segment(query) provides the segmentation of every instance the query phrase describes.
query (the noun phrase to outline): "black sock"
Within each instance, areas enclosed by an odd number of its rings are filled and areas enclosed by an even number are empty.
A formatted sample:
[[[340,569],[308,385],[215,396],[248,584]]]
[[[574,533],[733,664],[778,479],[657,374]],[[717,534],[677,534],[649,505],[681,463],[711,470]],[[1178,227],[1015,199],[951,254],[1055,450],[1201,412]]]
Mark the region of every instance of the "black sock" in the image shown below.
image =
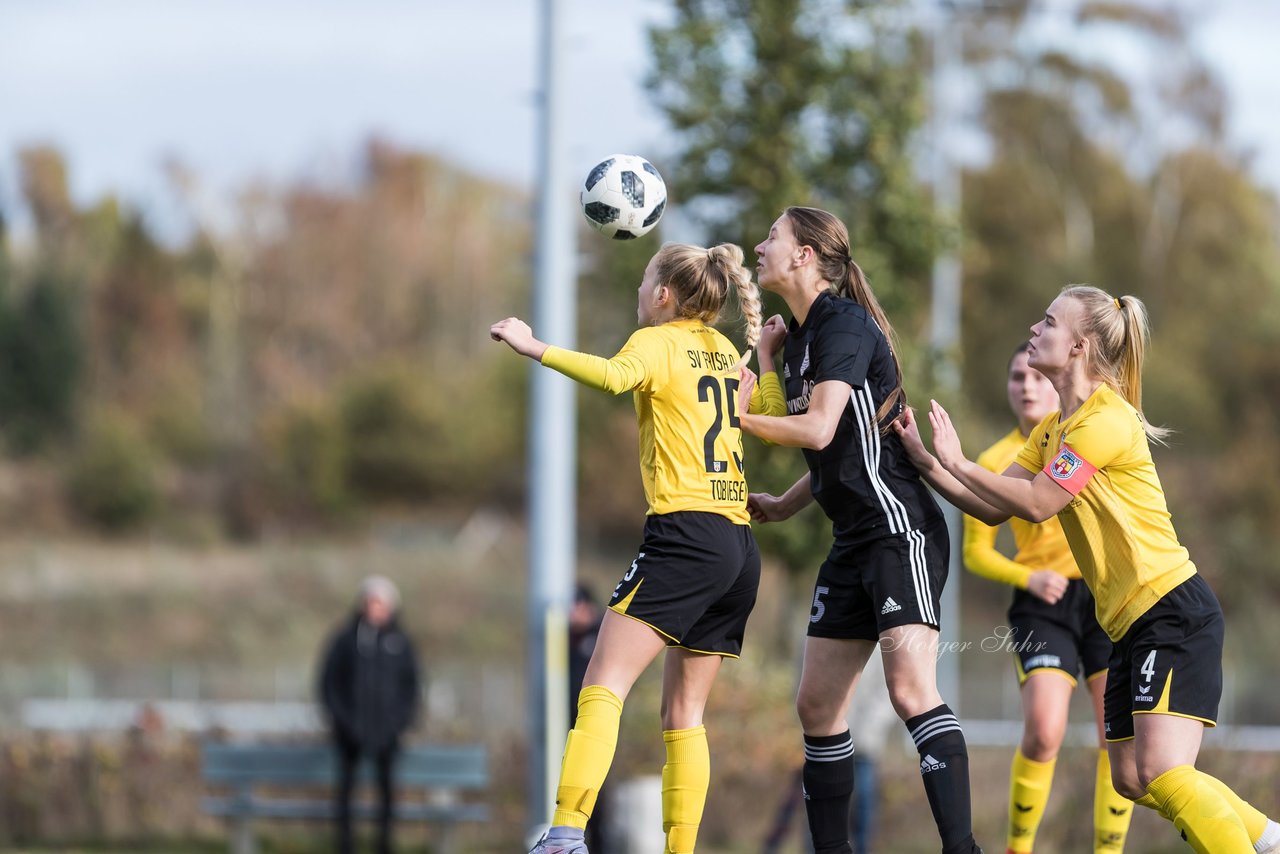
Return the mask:
[[[944,704],[906,721],[906,725],[921,757],[920,769],[925,790],[942,842],[943,854],[966,854],[977,849],[972,837],[971,804],[967,747],[958,721],[947,705]]]
[[[804,736],[805,752],[803,775],[805,803],[815,854],[851,854],[852,850],[848,834],[848,819],[850,799],[853,788],[853,748],[849,730],[830,736]]]

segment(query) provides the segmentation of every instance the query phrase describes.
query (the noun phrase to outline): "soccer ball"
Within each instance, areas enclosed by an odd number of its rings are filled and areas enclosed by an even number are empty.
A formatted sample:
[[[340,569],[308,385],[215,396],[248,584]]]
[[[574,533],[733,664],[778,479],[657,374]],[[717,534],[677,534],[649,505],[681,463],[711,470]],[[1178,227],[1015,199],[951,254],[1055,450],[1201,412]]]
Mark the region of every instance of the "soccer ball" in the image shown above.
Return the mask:
[[[580,200],[585,217],[591,225],[602,233],[616,240],[630,240],[646,234],[658,223],[665,209],[667,193],[664,181],[654,166],[641,156],[618,154],[603,160],[590,170],[580,192]]]

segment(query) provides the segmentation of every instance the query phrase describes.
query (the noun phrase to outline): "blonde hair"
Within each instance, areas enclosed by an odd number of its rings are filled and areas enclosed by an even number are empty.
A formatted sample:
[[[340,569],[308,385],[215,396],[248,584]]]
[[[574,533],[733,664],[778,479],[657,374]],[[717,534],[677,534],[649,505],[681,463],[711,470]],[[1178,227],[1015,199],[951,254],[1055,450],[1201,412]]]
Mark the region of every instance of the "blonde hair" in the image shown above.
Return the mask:
[[[900,405],[905,408],[907,401],[902,383],[903,373],[897,353],[896,336],[865,275],[850,253],[850,240],[847,228],[841,220],[829,212],[814,208],[793,206],[785,209],[784,213],[790,221],[797,245],[812,247],[817,257],[817,270],[822,279],[829,283],[836,294],[853,300],[865,309],[886,338],[896,371],[895,384],[878,409],[876,416],[877,423],[882,421]],[[880,432],[888,432],[887,424]]]
[[[676,317],[700,320],[709,325],[717,321],[728,299],[730,288],[734,290],[746,325],[745,336],[747,349],[738,365],[745,364],[759,339],[762,325],[761,293],[744,264],[744,251],[738,246],[729,242],[706,248],[685,244],[668,243],[661,247],[656,256],[656,276],[658,282],[671,289],[676,300]]]
[[[1114,297],[1097,287],[1079,284],[1066,286],[1059,296],[1076,300],[1082,308],[1079,332],[1091,341],[1087,370],[1119,394],[1137,410],[1148,438],[1161,443],[1171,431],[1167,428],[1150,425],[1142,411],[1142,371],[1149,338],[1149,321],[1144,303],[1138,297],[1127,295]]]

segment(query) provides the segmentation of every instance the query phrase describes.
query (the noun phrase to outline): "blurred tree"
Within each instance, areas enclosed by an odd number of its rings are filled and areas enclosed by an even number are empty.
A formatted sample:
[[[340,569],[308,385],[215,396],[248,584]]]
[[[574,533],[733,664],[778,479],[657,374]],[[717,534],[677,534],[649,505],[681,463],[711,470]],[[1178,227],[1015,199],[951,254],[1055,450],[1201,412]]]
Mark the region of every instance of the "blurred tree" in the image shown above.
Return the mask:
[[[361,498],[432,501],[446,494],[458,510],[486,500],[510,501],[509,484],[474,475],[488,465],[518,469],[523,398],[516,371],[489,345],[485,326],[527,291],[529,239],[526,196],[518,190],[461,172],[443,161],[372,141],[364,152],[365,171],[352,185],[246,187],[228,219],[199,194],[195,177],[171,163],[169,174],[191,209],[196,235],[181,247],[159,242],[145,220],[109,198],[81,207],[70,196],[67,165],[53,148],[20,151],[22,187],[36,232],[28,253],[0,258],[0,394],[6,439],[23,450],[52,437],[77,435],[94,472],[111,469],[95,461],[131,456],[117,428],[75,423],[85,411],[126,411],[156,464],[173,464],[161,482],[167,495],[233,505],[237,531],[262,530],[247,514],[277,512],[295,500],[311,509],[342,509]],[[370,366],[398,366],[391,391],[371,380]],[[289,472],[293,486],[271,495],[272,473]],[[299,466],[309,448],[324,452],[315,467]],[[386,455],[408,454],[397,468]]]
[[[76,317],[76,303],[69,287],[48,271],[39,274],[25,289],[16,292],[4,283],[5,277],[0,272],[0,412],[4,413],[4,431],[11,449],[20,454],[30,453],[67,436],[73,424],[82,368],[81,336]]]
[[[46,256],[55,255],[62,249],[74,228],[77,217],[70,195],[66,166],[63,157],[54,148],[39,146],[25,149],[19,152],[20,176],[23,196],[34,221],[40,251]]]
[[[915,176],[912,159],[914,136],[924,118],[924,40],[899,17],[901,3],[871,4],[833,0],[781,0],[767,4],[740,0],[677,0],[674,23],[650,33],[656,63],[647,85],[674,129],[671,178],[681,210],[706,229],[708,242],[730,241],[743,245],[748,257],[782,210],[789,205],[815,205],[839,215],[850,228],[853,250],[903,339],[909,341],[918,327],[937,234],[928,195]],[[813,569],[829,541],[826,519],[819,511],[787,525],[761,527],[761,540],[793,568]],[[765,448],[748,439],[749,476],[753,490],[785,491],[805,469],[796,450]],[[904,345],[904,357],[910,362],[911,345]],[[770,311],[784,308],[771,298]]]
[[[119,410],[100,414],[91,419],[82,442],[70,460],[67,489],[74,505],[88,520],[106,530],[116,532],[124,531],[142,524],[158,509],[160,496],[157,463],[145,438],[134,419]]]

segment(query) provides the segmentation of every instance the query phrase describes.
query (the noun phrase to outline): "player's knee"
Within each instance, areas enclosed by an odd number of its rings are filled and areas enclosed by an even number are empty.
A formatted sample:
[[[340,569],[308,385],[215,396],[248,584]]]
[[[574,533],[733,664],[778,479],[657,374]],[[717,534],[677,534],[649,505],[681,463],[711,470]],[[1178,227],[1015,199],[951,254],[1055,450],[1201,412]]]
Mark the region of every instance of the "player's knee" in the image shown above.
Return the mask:
[[[1022,754],[1033,761],[1046,762],[1055,758],[1060,750],[1065,734],[1064,722],[1053,719],[1033,719],[1025,723],[1021,746]]]
[[[1142,797],[1146,794],[1146,788],[1135,780],[1131,781],[1123,781],[1119,779],[1113,773],[1112,780],[1112,784],[1117,793],[1128,800],[1135,801]]]
[[[672,730],[685,729],[701,725],[706,700],[697,702],[684,698],[678,697],[672,698],[664,697],[661,702],[660,713],[663,730]]]
[[[891,685],[889,689],[891,703],[900,719],[904,721],[924,713],[942,704],[942,698],[934,687],[899,682]]]
[[[824,730],[828,728],[842,716],[843,711],[839,702],[830,697],[820,693],[801,691],[796,697],[796,711],[802,726],[806,732]]]
[[[1141,793],[1145,794],[1151,782],[1162,775],[1170,767],[1167,763],[1158,765],[1150,763],[1142,763],[1140,762],[1136,764],[1135,782],[1141,788]]]
[[[1126,767],[1112,763],[1111,769],[1111,779],[1113,788],[1122,796],[1130,800],[1137,800],[1146,794],[1146,783],[1141,779],[1136,767]]]

